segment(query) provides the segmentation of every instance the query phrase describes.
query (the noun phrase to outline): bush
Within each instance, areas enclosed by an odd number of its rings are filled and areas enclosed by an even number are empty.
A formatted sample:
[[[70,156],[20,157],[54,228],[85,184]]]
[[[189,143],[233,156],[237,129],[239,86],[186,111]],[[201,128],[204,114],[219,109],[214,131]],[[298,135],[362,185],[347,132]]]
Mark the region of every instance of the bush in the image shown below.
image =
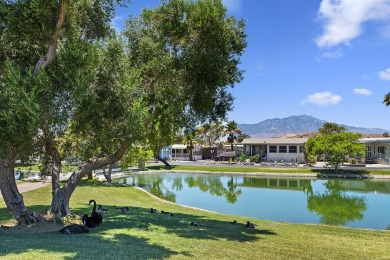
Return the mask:
[[[243,152],[240,156],[239,161],[241,162],[245,162],[246,158],[247,160],[249,156],[246,152]]]
[[[252,162],[258,163],[260,160],[260,156],[261,155],[258,154],[254,155],[249,158],[251,163]]]
[[[356,164],[356,159],[355,158],[351,158],[350,160],[349,158],[349,163],[354,164]]]

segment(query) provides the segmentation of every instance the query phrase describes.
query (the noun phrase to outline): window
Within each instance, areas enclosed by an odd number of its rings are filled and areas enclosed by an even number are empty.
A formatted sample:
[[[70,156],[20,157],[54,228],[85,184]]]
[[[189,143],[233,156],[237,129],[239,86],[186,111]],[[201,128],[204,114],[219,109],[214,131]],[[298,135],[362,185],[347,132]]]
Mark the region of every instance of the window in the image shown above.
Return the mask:
[[[289,153],[297,153],[297,146],[289,146]]]
[[[287,146],[279,146],[279,153],[287,153]]]
[[[269,146],[269,152],[272,153],[277,153],[277,146]]]

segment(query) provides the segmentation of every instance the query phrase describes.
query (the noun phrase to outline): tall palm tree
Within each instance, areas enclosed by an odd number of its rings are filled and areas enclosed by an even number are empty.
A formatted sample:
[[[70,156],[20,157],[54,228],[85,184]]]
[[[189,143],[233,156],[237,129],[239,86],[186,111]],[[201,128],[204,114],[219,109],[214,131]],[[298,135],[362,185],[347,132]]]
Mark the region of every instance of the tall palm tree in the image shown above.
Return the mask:
[[[189,149],[189,160],[192,161],[193,161],[193,153],[195,138],[196,133],[196,129],[188,129],[184,130],[184,136],[183,134],[184,139],[183,141],[187,146],[188,151]]]
[[[231,151],[233,151],[233,146],[234,142],[237,142],[238,138],[238,136],[242,135],[242,130],[240,129],[235,121],[229,121],[226,126],[225,129],[225,134],[227,134],[228,135],[227,140],[230,145],[231,143]]]

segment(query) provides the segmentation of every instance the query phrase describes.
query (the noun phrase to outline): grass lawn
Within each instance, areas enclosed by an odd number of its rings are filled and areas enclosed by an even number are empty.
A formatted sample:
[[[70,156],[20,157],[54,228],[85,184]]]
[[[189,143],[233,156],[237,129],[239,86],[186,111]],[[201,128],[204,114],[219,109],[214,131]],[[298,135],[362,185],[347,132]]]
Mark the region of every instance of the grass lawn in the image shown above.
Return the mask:
[[[71,207],[75,214],[81,215],[90,212],[89,199],[95,199],[98,203],[109,209],[104,218],[102,225],[90,230],[90,234],[64,235],[57,232],[62,226],[60,224],[50,223],[17,229],[7,229],[0,232],[0,257],[7,259],[151,259],[188,259],[192,258],[203,259],[390,259],[390,231],[365,230],[316,225],[308,225],[284,223],[225,215],[185,207],[158,199],[134,187],[105,186],[84,181],[77,188],[71,199]],[[51,196],[51,186],[46,187],[23,194],[27,206],[33,211],[41,211],[49,207]],[[7,211],[3,201],[0,201],[0,223],[5,224],[11,222],[11,217]],[[152,214],[148,211],[151,207],[174,213],[173,217],[159,213]],[[131,207],[127,214],[115,210],[114,205]],[[258,225],[255,229],[248,229],[243,225],[248,220]],[[190,222],[200,223],[200,227],[189,226]],[[228,223],[235,219],[240,223],[236,225]],[[261,201],[253,207],[261,207]]]
[[[35,164],[17,164],[15,168],[15,171],[25,171],[38,172],[40,171],[39,166],[39,164]],[[73,165],[62,165],[61,170],[62,173],[71,172],[75,171],[78,167],[79,166]]]
[[[326,169],[303,167],[281,167],[277,168],[267,167],[252,167],[238,166],[232,165],[226,166],[204,165],[206,166],[188,165],[175,165],[167,166],[163,165],[153,166],[154,165],[146,167],[151,170],[165,170],[188,171],[204,171],[208,172],[239,173],[262,173],[299,174],[307,174],[330,173],[334,173],[334,170],[330,169]],[[365,168],[363,169],[340,169],[338,173],[344,173],[366,174],[379,175],[390,175],[390,169],[385,169]]]

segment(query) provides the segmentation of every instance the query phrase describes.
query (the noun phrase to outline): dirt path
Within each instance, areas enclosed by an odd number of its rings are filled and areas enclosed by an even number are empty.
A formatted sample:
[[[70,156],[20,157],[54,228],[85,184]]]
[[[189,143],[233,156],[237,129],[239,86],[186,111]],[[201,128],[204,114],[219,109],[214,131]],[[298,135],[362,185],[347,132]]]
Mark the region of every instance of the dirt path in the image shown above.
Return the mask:
[[[22,183],[17,185],[19,192],[22,193],[33,190],[46,186],[51,184],[51,182],[47,180],[46,181],[42,181],[26,182]],[[0,194],[0,198],[2,198],[1,192]]]

